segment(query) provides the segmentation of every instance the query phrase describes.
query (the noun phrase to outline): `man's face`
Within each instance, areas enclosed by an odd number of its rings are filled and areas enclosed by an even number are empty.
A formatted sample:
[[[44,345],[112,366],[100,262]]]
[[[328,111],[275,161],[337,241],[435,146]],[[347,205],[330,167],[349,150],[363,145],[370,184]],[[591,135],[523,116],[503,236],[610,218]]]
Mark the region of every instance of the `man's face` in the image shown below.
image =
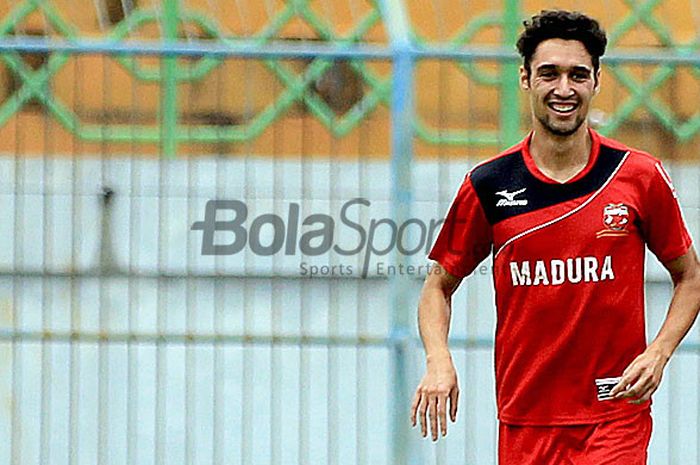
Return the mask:
[[[520,70],[520,86],[529,93],[532,113],[534,119],[533,124],[538,125],[552,134],[559,136],[568,136],[574,134],[586,120],[591,99],[599,89],[600,81],[600,72],[594,73],[591,57],[582,43],[574,40],[550,39],[540,43],[531,59],[530,66],[531,71],[529,75],[523,66]]]

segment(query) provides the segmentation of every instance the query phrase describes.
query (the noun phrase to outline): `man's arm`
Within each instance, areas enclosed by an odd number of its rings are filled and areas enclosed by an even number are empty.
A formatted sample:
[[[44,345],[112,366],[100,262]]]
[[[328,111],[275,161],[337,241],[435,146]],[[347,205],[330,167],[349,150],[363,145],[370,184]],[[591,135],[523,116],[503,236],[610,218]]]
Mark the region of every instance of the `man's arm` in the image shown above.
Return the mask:
[[[426,354],[426,372],[417,388],[411,410],[411,424],[416,427],[416,417],[419,417],[423,437],[427,437],[426,411],[429,416],[433,441],[438,440],[438,421],[443,437],[447,432],[447,420],[446,415],[448,398],[450,403],[450,415],[453,423],[456,419],[459,390],[457,376],[448,346],[451,311],[451,297],[462,280],[450,274],[436,262],[424,282],[418,309],[418,318],[419,330]]]
[[[666,364],[694,322],[700,310],[700,265],[695,251],[692,247],[686,254],[670,262],[664,264],[670,274],[674,284],[674,292],[666,318],[654,341],[648,346],[646,350],[633,361],[623,373],[622,379],[610,393],[617,398],[634,398],[631,403],[640,403],[649,399],[659,386]]]

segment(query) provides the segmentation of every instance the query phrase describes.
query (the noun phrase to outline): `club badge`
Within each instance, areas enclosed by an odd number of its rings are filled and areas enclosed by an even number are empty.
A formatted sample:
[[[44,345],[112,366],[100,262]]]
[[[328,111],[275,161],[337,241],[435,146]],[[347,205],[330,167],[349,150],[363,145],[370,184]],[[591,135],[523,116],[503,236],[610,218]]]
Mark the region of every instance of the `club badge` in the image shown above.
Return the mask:
[[[597,238],[609,236],[623,236],[630,233],[627,229],[629,222],[629,211],[628,206],[622,203],[610,203],[603,208],[603,223],[606,228],[596,233]]]

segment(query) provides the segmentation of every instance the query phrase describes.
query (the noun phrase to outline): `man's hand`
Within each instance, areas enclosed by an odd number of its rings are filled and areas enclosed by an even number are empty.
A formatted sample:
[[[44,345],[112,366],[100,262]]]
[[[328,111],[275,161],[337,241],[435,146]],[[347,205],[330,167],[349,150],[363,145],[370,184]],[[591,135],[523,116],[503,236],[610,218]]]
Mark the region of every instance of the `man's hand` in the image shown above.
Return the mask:
[[[650,399],[652,395],[657,389],[661,381],[664,369],[668,361],[668,357],[663,354],[659,351],[650,346],[642,354],[635,358],[631,364],[626,368],[620,381],[612,390],[611,394],[615,399],[630,398],[635,398],[629,403],[640,404]]]
[[[426,412],[429,417],[433,442],[438,440],[438,421],[443,438],[447,433],[447,406],[449,398],[450,415],[452,422],[456,421],[457,408],[459,395],[459,390],[457,376],[451,357],[448,355],[439,359],[428,359],[426,373],[417,388],[411,408],[411,426],[416,427],[416,417],[420,418],[422,436],[426,437],[428,432],[427,425]]]

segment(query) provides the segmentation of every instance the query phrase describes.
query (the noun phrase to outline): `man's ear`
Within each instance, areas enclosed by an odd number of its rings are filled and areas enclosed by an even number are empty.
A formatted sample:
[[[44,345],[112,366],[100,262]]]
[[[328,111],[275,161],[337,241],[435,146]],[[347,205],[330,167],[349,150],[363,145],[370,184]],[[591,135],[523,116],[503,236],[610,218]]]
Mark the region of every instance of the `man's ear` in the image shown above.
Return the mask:
[[[524,65],[521,65],[519,69],[519,76],[520,86],[522,90],[526,90],[526,91],[530,90],[530,74],[528,70],[526,69]]]
[[[594,93],[597,94],[599,93],[601,84],[601,68],[599,67],[595,73],[595,82]]]

